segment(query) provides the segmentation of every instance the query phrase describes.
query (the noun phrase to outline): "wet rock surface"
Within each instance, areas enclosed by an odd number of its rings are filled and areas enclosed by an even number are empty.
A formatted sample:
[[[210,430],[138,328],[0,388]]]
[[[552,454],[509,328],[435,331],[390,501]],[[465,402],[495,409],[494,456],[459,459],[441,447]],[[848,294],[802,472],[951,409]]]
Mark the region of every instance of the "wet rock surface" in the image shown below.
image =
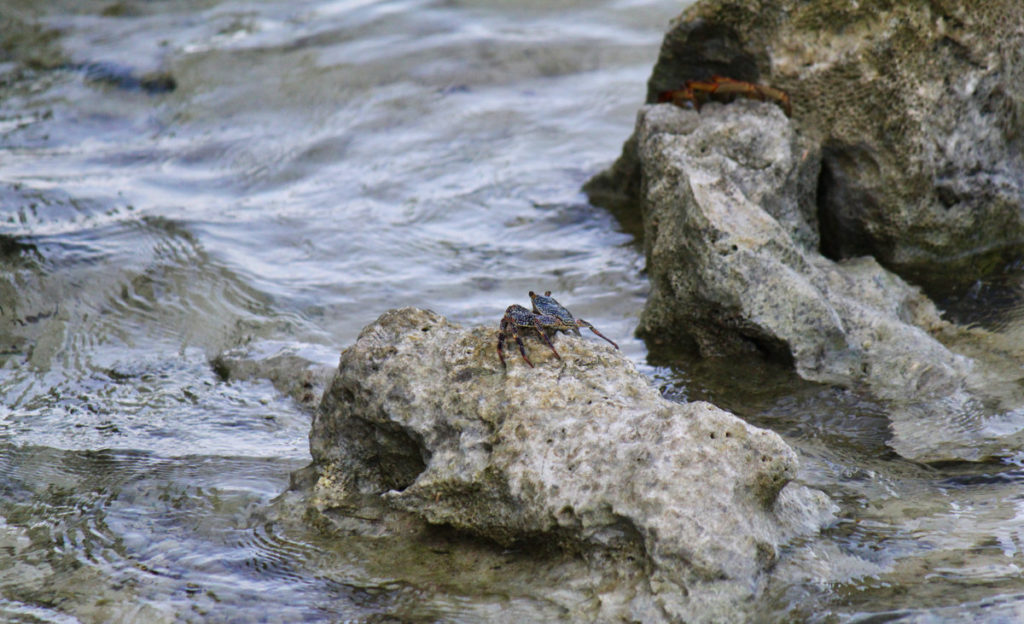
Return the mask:
[[[704,621],[751,617],[783,547],[794,537],[815,533],[831,514],[831,504],[823,494],[792,482],[798,468],[795,454],[775,433],[755,428],[707,403],[676,404],[665,400],[624,356],[607,344],[560,333],[553,342],[563,358],[559,361],[537,337],[526,336],[526,346],[536,368],[529,368],[515,352],[504,370],[497,359],[495,328],[458,328],[433,312],[410,308],[388,312],[364,330],[355,344],[342,353],[339,369],[316,414],[310,438],[313,463],[298,479],[311,485],[310,506],[319,517],[343,531],[354,508],[378,507],[378,513],[399,513],[435,525],[449,526],[503,545],[542,544],[592,563],[591,593],[600,597],[579,618]]]
[[[789,92],[799,133],[822,145],[820,187],[817,198],[823,251],[833,259],[867,255],[926,286],[946,287],[953,267],[965,284],[1004,259],[1019,255],[1024,234],[1024,35],[1024,5],[1016,0],[953,2],[893,2],[878,0],[864,2],[775,0],[771,2],[714,0],[697,3],[682,15],[667,34],[649,84],[647,102],[655,102],[659,91],[678,88],[685,81],[717,74],[769,84]],[[936,276],[935,265],[948,267]]]
[[[979,265],[998,266],[992,254],[1017,253],[1024,228],[1024,164],[1020,152],[1024,91],[1014,77],[1022,44],[1020,3],[989,2],[975,12],[942,3],[797,3],[783,0],[771,3],[702,1],[683,14],[668,32],[649,84],[648,101],[686,81],[720,75],[770,84],[788,91],[795,109],[791,120],[775,105],[744,100],[705,104],[699,113],[667,104],[644,106],[617,163],[586,186],[595,202],[615,197],[641,207],[651,292],[638,332],[651,340],[691,346],[707,357],[759,353],[791,364],[804,379],[862,390],[887,402],[893,435],[889,445],[906,457],[922,461],[979,460],[1015,453],[1023,441],[1020,349],[981,330],[952,326],[916,285],[947,290],[977,277]]]
[[[834,262],[817,252],[813,223],[804,201],[808,178],[813,178],[817,161],[814,143],[802,138],[777,106],[744,100],[727,105],[709,104],[699,113],[665,104],[643,107],[632,142],[642,172],[639,198],[644,209],[645,249],[652,289],[638,332],[652,339],[690,343],[707,357],[764,354],[790,362],[804,379],[861,389],[889,402],[894,435],[889,444],[906,457],[925,461],[983,459],[1013,446],[1014,429],[998,432],[987,425],[981,403],[994,401],[989,386],[1021,377],[1011,366],[993,366],[985,361],[1007,357],[967,345],[976,344],[985,332],[966,332],[944,321],[930,299],[869,257]],[[1021,397],[1003,395],[996,402],[1012,410]]]
[[[266,379],[282,394],[291,398],[304,408],[311,410],[317,406],[333,373],[331,369],[318,365],[299,355],[286,352],[282,352],[267,356],[247,352],[243,347],[222,352],[209,360],[211,367],[222,381],[241,381],[257,379]]]

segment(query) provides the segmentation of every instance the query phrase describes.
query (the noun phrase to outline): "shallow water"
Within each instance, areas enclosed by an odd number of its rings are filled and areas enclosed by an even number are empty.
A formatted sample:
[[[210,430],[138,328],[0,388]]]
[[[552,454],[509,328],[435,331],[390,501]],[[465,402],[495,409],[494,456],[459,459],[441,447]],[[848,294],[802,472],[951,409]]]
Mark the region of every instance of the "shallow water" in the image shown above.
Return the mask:
[[[198,1],[169,3],[8,2],[6,34],[21,33],[8,57],[0,57],[0,486],[0,619],[15,621],[348,620],[540,621],[559,617],[556,606],[533,595],[513,573],[488,580],[437,578],[443,549],[426,549],[389,568],[396,555],[362,539],[327,540],[297,523],[277,523],[265,510],[307,459],[308,412],[264,381],[224,381],[209,364],[215,354],[238,348],[260,358],[284,352],[330,366],[362,327],[388,308],[411,305],[431,308],[463,324],[495,324],[509,303],[526,303],[528,290],[549,290],[612,338],[673,398],[710,400],[786,437],[802,457],[801,481],[828,491],[842,506],[841,520],[817,540],[794,546],[772,593],[773,619],[827,621],[955,620],[973,614],[997,621],[1024,618],[1024,473],[1014,463],[920,467],[888,451],[886,408],[847,391],[809,384],[770,366],[740,367],[649,350],[631,335],[646,295],[642,253],[631,225],[588,203],[579,186],[616,157],[629,132],[663,33],[680,3],[654,0],[527,2],[330,1],[241,3]],[[970,322],[984,284],[948,299],[958,318]],[[177,83],[173,91],[145,90],[134,77],[169,71]],[[1011,273],[996,291],[1013,293],[1020,273]]]

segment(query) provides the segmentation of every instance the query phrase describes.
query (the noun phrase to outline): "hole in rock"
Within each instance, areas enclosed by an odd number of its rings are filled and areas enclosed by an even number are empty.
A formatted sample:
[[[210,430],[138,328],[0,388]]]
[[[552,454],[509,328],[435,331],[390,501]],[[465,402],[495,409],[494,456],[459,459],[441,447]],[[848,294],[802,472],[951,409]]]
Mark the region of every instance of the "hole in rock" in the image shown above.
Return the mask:
[[[817,191],[817,206],[820,240],[819,252],[829,259],[836,260],[863,255],[876,255],[878,242],[871,239],[865,229],[865,224],[871,221],[871,215],[878,212],[877,201],[862,181],[877,178],[878,166],[867,148],[832,143],[824,145]]]

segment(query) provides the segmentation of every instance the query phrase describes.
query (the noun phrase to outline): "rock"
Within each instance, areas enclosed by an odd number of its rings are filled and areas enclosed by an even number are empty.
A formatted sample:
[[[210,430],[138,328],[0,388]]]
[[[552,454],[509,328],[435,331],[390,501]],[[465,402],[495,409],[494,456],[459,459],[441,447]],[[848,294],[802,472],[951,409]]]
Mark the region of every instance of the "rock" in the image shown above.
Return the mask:
[[[763,354],[790,363],[803,378],[863,390],[887,402],[893,435],[889,444],[903,456],[920,461],[981,460],[1015,454],[1024,441],[1024,396],[1017,390],[1022,379],[1020,341],[946,323],[928,297],[889,270],[899,272],[928,289],[976,279],[978,266],[997,267],[1000,254],[1020,254],[1024,231],[1024,35],[1024,5],[1014,1],[951,3],[826,2],[708,0],[692,6],[670,28],[648,86],[648,101],[688,80],[720,75],[773,85],[789,92],[795,110],[789,120],[776,105],[745,100],[705,104],[699,113],[667,105],[644,107],[617,163],[588,183],[586,189],[596,203],[640,206],[644,226],[645,250],[652,289],[638,332],[652,340],[692,345],[705,355]]]
[[[678,88],[687,79],[707,79],[712,73],[769,84],[790,93],[798,133],[822,148],[815,203],[820,222],[821,248],[832,260],[870,254],[883,265],[928,288],[948,288],[951,280],[967,285],[1008,258],[1019,257],[1024,236],[1024,28],[1024,4],[1018,0],[910,1],[705,0],[690,7],[669,29],[648,86],[647,103],[655,102],[659,91]],[[636,195],[640,175],[632,138],[615,168],[589,185],[591,195],[614,191]]]
[[[901,398],[913,387],[917,397],[944,398],[961,385],[971,362],[947,349],[925,330],[943,324],[933,304],[918,291],[868,258],[836,263],[817,254],[800,199],[801,180],[814,176],[813,148],[805,145],[781,111],[769,104],[738,102],[726,106],[706,105],[702,114],[669,105],[646,107],[639,113],[636,135],[638,157],[642,168],[641,200],[644,207],[645,247],[652,290],[641,321],[640,334],[656,337],[671,336],[691,340],[707,356],[763,351],[791,360],[797,372],[806,379],[849,386],[866,385],[881,398]]]
[[[678,404],[667,401],[617,350],[602,342],[560,333],[554,340],[560,361],[533,335],[524,339],[535,368],[529,368],[514,350],[504,370],[496,357],[496,328],[458,328],[433,312],[409,308],[387,312],[362,332],[356,343],[343,352],[337,374],[316,413],[310,437],[313,507],[321,511],[362,505],[368,496],[388,509],[468,532],[501,544],[542,543],[596,562],[601,608],[587,617],[605,620],[686,621],[732,621],[751,618],[782,547],[795,536],[813,533],[831,516],[832,505],[823,494],[792,482],[798,468],[795,453],[775,433],[755,428],[707,403]]]
[[[311,409],[318,405],[333,371],[287,349],[269,355],[262,353],[254,353],[252,349],[245,347],[237,347],[220,353],[210,359],[210,366],[222,381],[242,381],[256,379],[267,379],[282,394],[290,397],[303,407]]]
[[[775,105],[744,100],[727,105],[707,104],[700,113],[666,104],[644,107],[639,114],[633,144],[641,171],[640,200],[644,213],[645,250],[652,289],[637,332],[651,339],[691,343],[704,355],[729,356],[763,353],[791,362],[798,374],[809,380],[861,389],[889,403],[893,434],[889,444],[903,456],[921,461],[981,460],[1016,449],[1021,427],[1013,417],[994,428],[982,403],[1012,412],[1024,403],[1022,397],[995,401],[990,386],[1011,383],[1022,375],[1003,363],[998,373],[985,359],[1012,357],[976,346],[984,332],[967,333],[942,320],[934,304],[918,290],[867,257],[834,262],[818,254],[801,194],[815,167],[814,150]]]
[[[128,91],[141,91],[151,95],[157,95],[172,92],[177,88],[177,82],[173,75],[167,70],[159,70],[143,73],[131,67],[117,63],[101,61],[83,63],[68,64],[67,69],[84,72],[87,81],[94,83],[101,84]]]

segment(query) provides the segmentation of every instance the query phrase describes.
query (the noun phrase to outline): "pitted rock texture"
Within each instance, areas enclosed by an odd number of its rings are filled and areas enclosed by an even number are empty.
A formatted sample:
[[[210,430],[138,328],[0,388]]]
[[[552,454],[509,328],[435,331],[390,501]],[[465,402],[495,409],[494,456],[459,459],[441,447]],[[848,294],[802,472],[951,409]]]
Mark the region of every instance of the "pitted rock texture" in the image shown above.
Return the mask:
[[[821,146],[821,172],[816,197],[822,249],[833,260],[869,254],[890,269],[927,287],[948,288],[950,278],[968,284],[1000,261],[1018,256],[1024,240],[1024,4],[1018,0],[871,0],[852,2],[845,0],[703,0],[686,10],[669,29],[648,86],[647,103],[656,102],[658,92],[678,88],[688,79],[705,79],[715,74],[773,85],[790,93],[798,132]],[[634,194],[640,183],[633,143],[628,141],[621,161],[591,191],[610,185]]]
[[[823,258],[809,244],[804,222],[799,221],[799,181],[814,165],[792,125],[776,107],[755,102],[738,102],[725,106],[708,104],[702,114],[669,105],[646,106],[637,117],[637,151],[643,171],[641,197],[644,206],[645,246],[652,291],[641,322],[640,333],[692,339],[705,355],[724,355],[760,350],[791,358],[798,373],[810,380],[846,385],[868,384],[882,398],[899,398],[912,386],[919,398],[943,398],[960,385],[971,363],[948,350],[925,330],[943,325],[933,304],[918,291],[867,258],[839,263]]]
[[[801,188],[815,167],[814,149],[775,105],[741,100],[727,105],[707,103],[700,113],[667,104],[642,107],[632,141],[641,175],[637,191],[643,210],[645,251],[652,288],[638,331],[641,335],[693,345],[704,355],[733,357],[762,352],[789,363],[805,379],[863,390],[887,403],[893,435],[888,443],[903,456],[920,461],[981,460],[1013,452],[1024,438],[1024,421],[1017,425],[1022,393],[1005,391],[1022,377],[1020,368],[1007,364],[1020,349],[990,348],[995,341],[983,332],[960,329],[943,320],[931,300],[869,257],[834,262],[817,253],[801,201]]]
[[[750,618],[782,545],[795,535],[813,533],[830,514],[831,504],[823,494],[791,482],[798,468],[795,453],[774,433],[753,427],[708,403],[677,404],[668,401],[617,351],[605,343],[559,333],[554,342],[563,359],[559,361],[535,335],[524,338],[535,368],[529,368],[515,352],[503,370],[496,355],[496,328],[458,328],[433,312],[409,308],[385,313],[342,353],[339,369],[315,417],[310,439],[314,465],[320,477],[313,489],[313,504],[325,508],[374,495],[390,508],[412,513],[432,523],[449,525],[503,544],[543,541],[580,554],[603,552],[617,559],[615,570],[631,569],[643,580],[631,588],[619,611],[612,599],[601,618],[626,618],[641,612],[666,620],[709,621]],[[653,612],[640,604],[656,604]]]

